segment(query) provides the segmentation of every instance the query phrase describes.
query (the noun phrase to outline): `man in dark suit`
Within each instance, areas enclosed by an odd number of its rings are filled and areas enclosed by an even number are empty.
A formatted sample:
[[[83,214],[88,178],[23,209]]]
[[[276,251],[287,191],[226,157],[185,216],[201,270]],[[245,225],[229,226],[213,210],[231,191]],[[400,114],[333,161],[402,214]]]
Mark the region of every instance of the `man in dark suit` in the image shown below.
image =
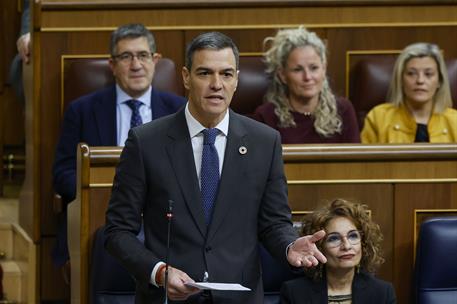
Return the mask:
[[[193,40],[186,50],[186,65],[183,69],[183,82],[190,95],[186,107],[177,113],[130,130],[116,173],[111,199],[106,215],[106,247],[132,274],[137,281],[136,303],[163,303],[164,297],[165,266],[167,247],[167,213],[169,202],[173,202],[172,232],[169,258],[168,295],[171,300],[189,303],[263,303],[263,291],[258,246],[259,241],[279,260],[297,267],[317,265],[318,261],[325,262],[325,258],[317,249],[314,243],[325,235],[323,231],[297,239],[297,234],[292,226],[287,199],[287,187],[283,167],[280,136],[278,132],[253,120],[239,115],[228,109],[238,81],[238,49],[230,38],[220,33],[214,32],[200,35]],[[200,291],[185,284],[206,279],[210,282],[240,283],[252,291]],[[145,244],[135,238],[144,222]]]
[[[185,99],[170,93],[160,92],[151,87],[155,66],[160,56],[156,51],[156,47],[153,35],[141,24],[127,24],[114,31],[111,36],[111,57],[109,61],[116,83],[109,87],[79,98],[70,103],[65,113],[60,138],[57,147],[53,172],[55,191],[61,196],[64,203],[68,203],[75,199],[76,191],[76,147],[79,142],[84,142],[92,146],[123,146],[129,130],[132,125],[144,123],[175,112],[185,104]],[[66,238],[66,220],[58,232],[58,244],[53,253],[54,262],[58,266],[63,265],[68,259],[68,254]]]

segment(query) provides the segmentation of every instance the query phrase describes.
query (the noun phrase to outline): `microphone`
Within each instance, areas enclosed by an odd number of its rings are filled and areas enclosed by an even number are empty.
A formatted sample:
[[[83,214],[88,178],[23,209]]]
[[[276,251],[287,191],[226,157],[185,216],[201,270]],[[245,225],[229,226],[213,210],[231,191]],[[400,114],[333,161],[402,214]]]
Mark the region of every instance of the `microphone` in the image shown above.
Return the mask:
[[[167,236],[167,243],[165,261],[165,278],[164,282],[165,296],[165,300],[164,304],[168,304],[168,294],[167,290],[168,286],[168,270],[170,246],[171,227],[171,223],[173,215],[173,205],[174,201],[170,199],[168,201],[168,210],[166,214],[167,219],[168,223]]]

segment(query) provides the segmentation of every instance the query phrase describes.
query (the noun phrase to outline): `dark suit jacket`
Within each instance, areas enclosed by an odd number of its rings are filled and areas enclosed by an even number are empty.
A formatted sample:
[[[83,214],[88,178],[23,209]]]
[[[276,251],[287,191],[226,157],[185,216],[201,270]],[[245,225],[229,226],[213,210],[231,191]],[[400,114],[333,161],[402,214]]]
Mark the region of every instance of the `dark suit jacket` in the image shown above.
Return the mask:
[[[352,304],[362,304],[366,303],[375,304],[387,304],[396,303],[395,291],[391,283],[386,282],[376,278],[370,274],[362,271],[355,275],[352,287]],[[310,279],[304,276],[284,283],[281,289],[281,303],[319,304],[328,303],[327,283],[325,279],[317,282]]]
[[[117,169],[112,195],[106,216],[106,246],[137,279],[136,303],[163,303],[164,291],[149,284],[151,272],[156,263],[165,260],[167,231],[166,213],[169,199],[174,200],[172,227],[170,265],[184,271],[196,281],[202,280],[205,269],[209,272],[209,280],[214,282],[239,283],[251,288],[252,292],[213,292],[214,303],[263,303],[263,292],[258,247],[259,239],[277,259],[286,264],[286,246],[296,238],[296,233],[291,224],[289,208],[287,202],[287,187],[283,168],[280,133],[264,125],[230,111],[229,127],[224,162],[219,189],[211,224],[206,227],[189,132],[186,122],[184,109],[177,113],[131,130]],[[135,236],[140,230],[142,213],[144,221],[145,244],[140,243]],[[247,154],[241,154],[238,149],[243,146],[247,148]],[[193,303],[194,299],[189,299],[185,303]]]
[[[61,135],[57,145],[53,173],[53,178],[54,190],[62,197],[62,201],[66,204],[74,200],[76,193],[76,149],[78,143],[84,142],[92,146],[117,146],[116,97],[115,84],[109,87],[81,97],[70,103],[65,113],[61,131]],[[164,116],[175,112],[186,103],[184,98],[168,93],[158,92],[153,89],[151,93],[151,103],[152,119]],[[53,262],[58,267],[62,266],[68,261],[69,257],[67,243],[67,230],[66,211],[60,219],[56,243],[52,253]]]
[[[65,113],[61,131],[61,135],[57,146],[53,171],[55,191],[60,194],[65,202],[70,202],[75,198],[76,188],[76,149],[78,143],[84,142],[91,146],[117,146],[116,97],[115,84],[109,87],[81,97],[70,103]],[[151,93],[151,103],[152,119],[154,119],[174,113],[185,104],[186,100],[182,97],[177,96],[169,93],[159,92],[153,89]]]

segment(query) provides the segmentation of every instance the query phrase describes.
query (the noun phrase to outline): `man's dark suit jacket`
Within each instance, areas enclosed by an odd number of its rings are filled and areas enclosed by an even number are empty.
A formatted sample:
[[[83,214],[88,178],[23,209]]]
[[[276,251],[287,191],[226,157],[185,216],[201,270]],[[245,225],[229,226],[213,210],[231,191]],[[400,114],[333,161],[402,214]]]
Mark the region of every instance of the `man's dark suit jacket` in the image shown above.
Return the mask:
[[[192,147],[184,110],[160,119],[131,130],[116,172],[112,195],[106,216],[106,248],[133,274],[137,281],[136,303],[163,303],[164,290],[149,283],[152,270],[156,263],[165,260],[167,232],[166,214],[169,200],[174,200],[173,208],[170,265],[185,272],[196,281],[202,281],[205,269],[209,274],[209,282],[240,283],[252,289],[252,292],[212,292],[215,303],[263,303],[263,291],[258,246],[259,239],[276,258],[286,263],[286,246],[296,238],[296,233],[292,226],[287,199],[287,187],[283,167],[281,140],[278,132],[258,122],[230,111],[228,136],[218,195],[216,200],[211,224],[206,227]],[[140,243],[135,237],[140,230],[142,214],[144,222],[145,244]],[[188,299],[185,303],[194,303],[195,299]],[[243,154],[241,147],[246,147],[247,153]]]
[[[78,143],[84,142],[91,146],[117,146],[116,97],[115,84],[109,87],[81,97],[70,103],[65,113],[61,131],[61,135],[57,147],[53,172],[54,178],[54,188],[57,193],[60,194],[65,202],[70,202],[75,198],[76,190],[76,148]],[[177,112],[186,102],[184,98],[176,95],[157,91],[153,89],[151,93],[151,108],[153,120],[157,118]]]
[[[81,97],[70,103],[65,113],[62,125],[60,138],[57,146],[53,171],[54,185],[54,190],[61,196],[64,203],[68,203],[75,199],[76,191],[76,149],[78,143],[84,142],[91,146],[117,146],[116,97],[115,84],[109,87]],[[186,100],[182,97],[177,96],[173,94],[161,92],[152,89],[151,96],[151,103],[152,119],[154,119],[174,113],[185,104]],[[68,259],[66,252],[66,228],[64,227],[58,233],[58,246],[53,254],[54,260],[57,265],[60,265]],[[65,222],[61,225],[65,227]]]
[[[354,278],[352,288],[352,304],[362,304],[366,303],[375,304],[387,304],[396,303],[395,291],[391,283],[386,282],[376,278],[370,274],[362,271],[355,275]],[[281,292],[281,303],[286,304],[290,303],[309,304],[317,304],[328,303],[327,282],[326,280],[314,281],[306,277],[302,277],[285,282],[282,287]]]

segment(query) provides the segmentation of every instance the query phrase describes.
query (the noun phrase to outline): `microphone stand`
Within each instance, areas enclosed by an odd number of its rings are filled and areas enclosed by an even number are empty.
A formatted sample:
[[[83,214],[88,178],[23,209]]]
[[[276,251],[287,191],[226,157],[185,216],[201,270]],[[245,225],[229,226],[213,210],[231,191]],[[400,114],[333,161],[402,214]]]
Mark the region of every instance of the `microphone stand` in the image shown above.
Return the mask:
[[[167,236],[167,244],[165,262],[165,278],[164,282],[165,296],[165,300],[164,304],[168,304],[168,294],[167,290],[168,286],[168,270],[170,246],[171,227],[171,223],[173,215],[173,200],[169,199],[171,200],[168,200],[168,211],[166,215],[168,223]]]

